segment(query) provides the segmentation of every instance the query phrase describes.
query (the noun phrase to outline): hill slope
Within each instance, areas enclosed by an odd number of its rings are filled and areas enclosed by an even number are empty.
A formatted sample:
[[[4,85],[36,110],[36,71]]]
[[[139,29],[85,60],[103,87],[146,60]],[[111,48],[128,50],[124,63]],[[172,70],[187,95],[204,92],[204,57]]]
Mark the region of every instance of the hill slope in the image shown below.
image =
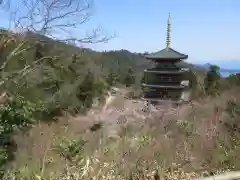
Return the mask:
[[[81,48],[61,42],[58,42],[47,37],[42,35],[33,34],[28,32],[25,36],[27,37],[25,38],[37,40],[44,42],[48,46],[47,50],[48,52],[50,48],[52,53],[56,53],[59,55],[71,55],[74,53],[83,53],[87,55],[88,56],[92,57],[91,60],[98,64],[102,64],[102,66],[107,68],[108,69],[114,70],[122,72],[126,72],[126,68],[130,68],[130,67],[137,72],[142,71],[146,68],[151,67],[152,63],[152,62],[144,58],[141,53],[134,53],[127,50],[122,49],[122,50],[109,51],[101,52],[94,51],[90,49]],[[194,69],[197,70],[205,70],[202,67],[189,63],[183,61],[183,62],[180,63],[181,66]]]

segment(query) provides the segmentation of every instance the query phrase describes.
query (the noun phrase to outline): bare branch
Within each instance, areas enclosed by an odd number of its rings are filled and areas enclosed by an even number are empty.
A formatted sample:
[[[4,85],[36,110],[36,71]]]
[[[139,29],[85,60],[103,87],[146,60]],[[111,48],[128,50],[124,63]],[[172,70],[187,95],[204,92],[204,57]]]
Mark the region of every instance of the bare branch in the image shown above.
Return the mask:
[[[25,38],[30,39],[32,34],[27,32],[32,32],[33,34],[33,38],[37,38],[37,36],[34,36],[40,34],[57,40],[62,41],[76,45],[76,44],[80,46],[84,43],[94,43],[105,42],[112,38],[108,36],[103,36],[102,33],[101,28],[94,29],[91,33],[87,33],[81,36],[79,35],[78,30],[83,30],[80,27],[89,21],[91,17],[91,13],[92,1],[90,0],[19,0],[18,7],[13,7],[11,3],[10,4],[10,19],[12,22],[10,28],[14,33],[10,31],[5,31],[1,34],[3,38],[0,44],[1,48],[7,46],[10,41],[18,41],[15,48],[6,58],[6,59],[0,67],[0,73],[1,77],[0,86],[9,80],[15,77],[24,77],[29,71],[37,63],[49,58],[50,57],[43,57],[29,65],[24,65],[26,66],[22,69],[15,72],[5,72],[6,67],[8,66],[9,62],[16,59],[15,57],[31,49],[34,45],[28,44],[28,41],[25,41]],[[5,2],[12,2],[14,1],[6,0]],[[0,3],[3,3],[3,1],[0,0]]]
[[[0,83],[0,87],[6,82],[10,80],[11,79],[12,79],[17,76],[22,78],[28,74],[29,73],[29,69],[33,68],[33,66],[44,61],[44,60],[48,60],[53,58],[51,57],[45,57],[41,58],[36,61],[35,61],[29,65],[26,65],[23,69],[19,70],[14,73],[15,72],[10,73],[10,75],[5,77],[1,77]]]
[[[9,9],[10,5],[10,0],[0,0],[0,7],[4,9]]]
[[[14,15],[14,29],[18,32],[33,32],[39,34],[48,36],[48,37],[62,41],[69,41],[73,42],[77,44],[86,43],[94,43],[105,42],[109,40],[115,36],[104,36],[102,30],[99,28],[95,29],[90,33],[85,34],[81,36],[80,29],[82,33],[82,26],[90,20],[92,16],[92,8],[93,4],[92,0],[19,0],[19,8],[15,8]]]

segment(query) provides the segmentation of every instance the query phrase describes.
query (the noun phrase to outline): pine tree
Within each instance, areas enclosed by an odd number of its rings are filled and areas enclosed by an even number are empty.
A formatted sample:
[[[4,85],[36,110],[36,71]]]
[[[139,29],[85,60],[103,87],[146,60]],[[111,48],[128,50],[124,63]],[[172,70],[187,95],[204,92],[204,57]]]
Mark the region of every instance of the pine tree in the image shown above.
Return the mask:
[[[209,95],[214,95],[218,94],[220,86],[219,82],[220,78],[220,71],[219,73],[220,68],[216,65],[211,65],[209,70],[205,78],[204,84],[205,86],[205,92]]]
[[[113,86],[116,85],[117,82],[119,82],[119,75],[116,73],[112,71],[108,74],[108,75],[106,80],[109,86]]]
[[[135,78],[132,68],[129,68],[127,75],[125,77],[124,82],[127,87],[128,87],[133,84],[135,83]]]

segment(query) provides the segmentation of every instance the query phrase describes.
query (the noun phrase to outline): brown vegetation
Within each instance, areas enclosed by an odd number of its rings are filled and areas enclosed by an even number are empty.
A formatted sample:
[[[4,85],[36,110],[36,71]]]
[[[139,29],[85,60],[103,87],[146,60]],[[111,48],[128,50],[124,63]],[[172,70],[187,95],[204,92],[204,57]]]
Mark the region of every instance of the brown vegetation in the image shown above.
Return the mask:
[[[39,174],[44,163],[44,176],[48,176],[50,172],[54,172],[55,176],[62,174],[67,165],[72,175],[82,175],[87,179],[94,177],[98,179],[110,178],[111,179],[139,179],[147,176],[152,172],[157,170],[159,175],[169,179],[179,178],[185,179],[189,176],[199,177],[203,173],[217,173],[223,171],[239,169],[238,150],[238,132],[226,125],[227,123],[233,126],[239,115],[235,113],[229,115],[229,103],[234,102],[239,103],[240,99],[236,96],[240,89],[237,87],[223,93],[217,98],[208,97],[200,101],[193,102],[192,105],[185,105],[173,114],[162,116],[156,114],[152,117],[147,118],[144,122],[140,121],[136,124],[131,123],[122,127],[118,137],[113,139],[104,136],[104,128],[94,132],[87,131],[95,122],[90,119],[72,118],[60,120],[57,124],[47,125],[43,124],[37,126],[30,131],[28,135],[21,136],[17,136],[19,147],[16,161],[13,167],[20,169],[25,166],[24,170],[22,169],[23,174],[31,172]],[[70,160],[64,160],[54,148],[59,145],[55,143],[67,143],[62,138],[67,138],[68,143],[74,141],[84,140],[83,151],[73,154]],[[87,168],[85,173],[81,168]],[[191,175],[190,172],[196,172]],[[65,172],[64,176],[68,176]],[[189,172],[189,174],[182,172]]]

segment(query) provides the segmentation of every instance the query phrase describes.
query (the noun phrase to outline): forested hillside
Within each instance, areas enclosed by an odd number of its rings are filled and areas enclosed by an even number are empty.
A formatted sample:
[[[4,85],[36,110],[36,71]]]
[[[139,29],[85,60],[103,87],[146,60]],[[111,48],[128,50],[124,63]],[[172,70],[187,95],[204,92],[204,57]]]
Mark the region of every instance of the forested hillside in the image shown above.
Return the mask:
[[[147,60],[142,56],[136,53],[133,53],[127,50],[123,50],[109,51],[100,52],[94,51],[90,49],[82,48],[62,42],[59,42],[42,35],[38,35],[34,33],[29,32],[25,34],[25,38],[31,40],[35,42],[39,42],[39,47],[38,45],[39,51],[40,49],[44,56],[49,55],[55,55],[63,57],[68,57],[74,54],[80,56],[81,60],[92,64],[92,69],[94,66],[99,68],[96,69],[101,69],[102,72],[108,73],[112,71],[119,74],[122,78],[128,72],[125,70],[131,68],[135,74],[143,71],[147,67],[151,66],[151,61]]]
[[[86,80],[90,80],[89,76],[96,79],[98,84],[99,82],[106,83],[104,86],[121,84],[125,84],[125,79],[129,76],[141,76],[143,69],[147,67],[148,63],[144,58],[125,50],[121,51],[102,52],[96,52],[89,49],[79,48],[78,47],[61,42],[54,41],[44,36],[36,35],[32,33],[28,33],[24,35],[24,41],[21,35],[12,41],[5,31],[1,36],[2,43],[1,62],[4,67],[4,76],[15,70],[16,71],[23,69],[27,65],[33,64],[34,65],[20,80],[18,75],[15,78],[14,83],[6,82],[8,87],[13,87],[9,90],[13,93],[17,93],[21,92],[25,94],[29,97],[32,95],[35,99],[43,93],[43,92],[38,92],[44,89],[44,96],[49,93],[50,96],[58,91],[68,83],[73,87],[76,82],[87,84],[84,80],[87,76]],[[9,57],[14,48],[20,48],[20,54],[15,54],[14,59],[8,61],[6,65],[4,64]],[[109,82],[112,76],[117,76],[114,82]],[[134,79],[131,83],[135,83]]]

